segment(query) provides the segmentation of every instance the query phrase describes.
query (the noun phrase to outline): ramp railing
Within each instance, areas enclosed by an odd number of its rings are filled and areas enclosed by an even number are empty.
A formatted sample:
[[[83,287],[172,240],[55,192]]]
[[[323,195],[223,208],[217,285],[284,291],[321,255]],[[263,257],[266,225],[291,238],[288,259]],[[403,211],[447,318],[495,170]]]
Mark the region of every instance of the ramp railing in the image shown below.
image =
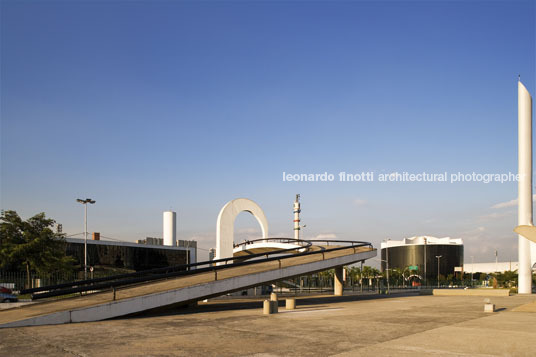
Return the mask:
[[[318,250],[309,250],[301,252],[297,252],[295,247],[262,253],[252,254],[248,256],[251,259],[244,261],[239,261],[237,257],[232,257],[220,259],[153,269],[130,273],[100,278],[77,281],[73,282],[21,290],[20,294],[32,294],[32,300],[47,298],[86,292],[94,292],[143,283],[183,276],[187,276],[210,271],[218,272],[216,271],[233,267],[250,265],[279,260],[279,261],[295,257],[319,254],[351,248],[356,252],[356,248],[365,247],[373,248],[372,244],[368,242],[341,240],[301,240],[308,243],[307,247],[311,247],[313,243],[323,242],[328,246]],[[291,238],[269,238],[271,239],[292,240]],[[330,248],[330,244],[337,244]]]

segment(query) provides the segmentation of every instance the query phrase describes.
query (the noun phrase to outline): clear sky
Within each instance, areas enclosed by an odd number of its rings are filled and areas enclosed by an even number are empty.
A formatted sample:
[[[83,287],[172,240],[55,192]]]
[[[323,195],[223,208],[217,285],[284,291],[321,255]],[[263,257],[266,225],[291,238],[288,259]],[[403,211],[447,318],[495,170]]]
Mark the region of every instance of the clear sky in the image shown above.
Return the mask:
[[[301,193],[305,237],[332,237],[370,241],[377,245],[385,238],[398,239],[415,235],[449,236],[464,239],[466,261],[492,261],[497,248],[500,261],[517,260],[517,239],[512,230],[517,223],[516,205],[503,204],[517,197],[517,183],[477,183],[283,182],[281,173],[396,172],[500,173],[517,172],[517,74],[531,93],[535,94],[535,3],[531,1],[430,1],[352,2],[150,1],[1,1],[1,209],[15,209],[25,218],[42,211],[62,224],[69,235],[83,231],[83,208],[74,199],[90,197],[98,202],[89,208],[89,230],[127,241],[162,235],[162,211],[172,208],[178,212],[178,239],[197,239],[201,248],[215,247],[216,218],[221,207],[232,198],[249,197],[261,205],[268,218],[271,236],[292,236],[292,202],[296,193]],[[253,217],[243,212],[237,219],[235,240],[257,237],[261,231]]]

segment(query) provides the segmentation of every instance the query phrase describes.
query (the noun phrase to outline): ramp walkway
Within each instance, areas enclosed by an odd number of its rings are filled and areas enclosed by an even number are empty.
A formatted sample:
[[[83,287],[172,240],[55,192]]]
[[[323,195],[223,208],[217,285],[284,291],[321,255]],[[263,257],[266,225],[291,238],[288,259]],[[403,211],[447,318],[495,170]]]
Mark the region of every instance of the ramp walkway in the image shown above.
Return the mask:
[[[0,311],[0,328],[95,321],[127,315],[174,304],[193,302],[296,276],[308,274],[365,260],[376,256],[377,252],[369,243],[361,242],[338,241],[327,245],[314,245],[306,252],[283,255],[285,250],[253,256],[257,259],[220,265],[210,265],[222,261],[231,262],[233,258],[221,259],[217,261],[196,263],[191,265],[208,265],[208,267],[192,270],[184,270],[167,274],[162,279],[161,275],[141,281],[129,279],[127,285],[122,285],[121,280],[111,282],[111,287],[98,292],[76,297],[52,300],[12,309]],[[73,286],[80,283],[72,283],[65,289],[46,291],[47,287],[32,290],[41,290],[41,294],[34,294],[34,298],[53,296],[94,291],[106,284],[100,281],[95,284],[88,284],[84,286]]]

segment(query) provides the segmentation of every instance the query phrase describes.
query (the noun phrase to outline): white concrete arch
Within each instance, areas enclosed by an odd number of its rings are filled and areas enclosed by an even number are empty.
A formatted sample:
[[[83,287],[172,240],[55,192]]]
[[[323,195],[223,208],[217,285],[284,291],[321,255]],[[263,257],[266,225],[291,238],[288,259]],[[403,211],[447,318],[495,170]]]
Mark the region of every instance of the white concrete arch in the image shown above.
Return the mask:
[[[261,226],[262,234],[262,238],[267,238],[268,234],[268,223],[265,214],[258,204],[249,199],[243,198],[239,198],[231,201],[224,205],[218,216],[217,225],[216,259],[233,257],[234,222],[238,214],[245,211],[251,213],[257,220]]]

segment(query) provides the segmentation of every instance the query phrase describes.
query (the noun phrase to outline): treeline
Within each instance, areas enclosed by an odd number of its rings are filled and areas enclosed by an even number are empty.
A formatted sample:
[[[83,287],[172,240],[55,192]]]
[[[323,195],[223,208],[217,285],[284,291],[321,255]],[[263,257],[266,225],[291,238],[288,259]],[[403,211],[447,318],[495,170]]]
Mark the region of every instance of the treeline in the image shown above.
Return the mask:
[[[74,259],[65,254],[65,239],[64,234],[53,231],[55,220],[46,217],[44,213],[40,213],[24,221],[14,210],[1,211],[0,220],[0,270],[16,272],[25,271],[28,278],[27,284],[30,285],[30,277],[33,272],[45,277],[55,274],[66,274],[71,273],[75,270]]]
[[[442,286],[482,286],[486,285],[491,287],[500,288],[517,288],[518,276],[517,271],[504,271],[506,272],[488,273],[477,272],[473,273],[473,281],[470,273],[458,274],[439,275],[439,280],[436,278],[429,278],[427,284],[429,285],[438,284]],[[363,266],[363,270],[358,266],[346,267],[346,277],[347,281],[356,282],[362,282],[366,285],[372,285],[379,281],[383,283],[387,283],[387,272],[381,272],[377,269],[369,266]],[[423,283],[423,272],[416,270],[394,268],[389,270],[389,283],[393,286],[410,286],[412,282]],[[334,269],[318,273],[318,276],[326,278],[333,278]],[[533,284],[536,284],[536,275],[533,275]]]

